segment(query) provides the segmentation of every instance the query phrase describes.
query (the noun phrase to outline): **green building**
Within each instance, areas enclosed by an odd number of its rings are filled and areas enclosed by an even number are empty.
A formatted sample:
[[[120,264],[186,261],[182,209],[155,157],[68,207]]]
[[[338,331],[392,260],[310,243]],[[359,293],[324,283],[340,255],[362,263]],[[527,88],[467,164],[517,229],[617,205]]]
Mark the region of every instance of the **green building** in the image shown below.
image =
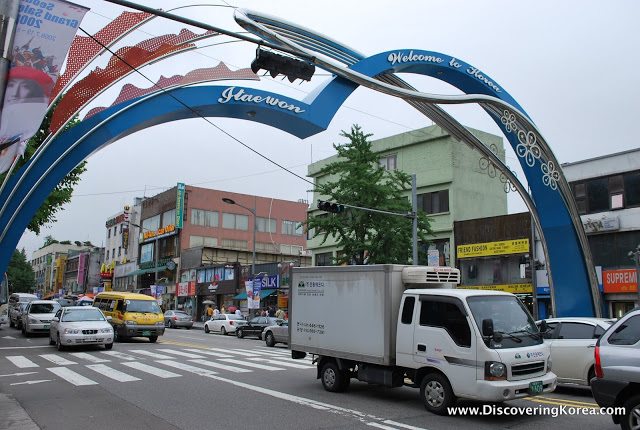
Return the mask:
[[[453,222],[507,214],[507,195],[498,170],[493,168],[481,154],[453,137],[437,125],[424,128],[372,141],[372,149],[380,155],[380,163],[391,170],[398,169],[408,174],[416,174],[418,208],[424,210],[432,219],[433,236],[429,259],[431,265],[455,266],[455,244],[453,236]],[[313,266],[330,265],[338,249],[330,239],[321,246],[321,236],[314,238],[311,231],[307,241],[307,247],[313,253]],[[502,138],[482,131],[469,129],[504,162],[505,153]],[[337,155],[311,164],[308,169],[308,174],[316,184],[336,179],[319,174],[325,165],[337,160]],[[327,200],[327,196],[316,193],[308,213],[309,218],[325,213],[316,209],[317,200]],[[409,188],[404,194],[410,199],[412,194]]]

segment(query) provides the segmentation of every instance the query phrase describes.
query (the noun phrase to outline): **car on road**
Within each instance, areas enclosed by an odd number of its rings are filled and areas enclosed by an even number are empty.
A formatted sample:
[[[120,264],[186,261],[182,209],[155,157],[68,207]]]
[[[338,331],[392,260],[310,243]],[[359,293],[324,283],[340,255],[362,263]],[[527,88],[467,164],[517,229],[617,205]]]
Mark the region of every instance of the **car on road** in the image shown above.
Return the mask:
[[[591,388],[594,399],[600,407],[624,407],[624,413],[612,416],[614,423],[619,424],[623,430],[636,429],[640,428],[640,308],[636,308],[623,316],[604,333],[596,343],[595,352],[595,377],[591,382]]]
[[[171,310],[167,310],[164,314],[165,327],[172,328],[178,328],[183,327],[187,329],[191,329],[193,325],[194,321],[193,317],[186,313],[181,311]]]
[[[105,317],[101,310],[95,307],[83,306],[68,307],[60,308],[57,312],[51,323],[49,333],[49,341],[50,345],[56,345],[58,350],[61,351],[68,347],[86,345],[104,345],[105,349],[112,349],[114,340],[114,331],[109,321],[112,317]]]
[[[288,343],[289,335],[288,320],[284,320],[274,325],[266,327],[262,333],[262,340],[264,340],[267,346],[272,347],[276,345],[276,343]]]
[[[238,338],[242,338],[248,335],[254,335],[258,337],[258,339],[262,339],[262,333],[266,327],[276,325],[283,320],[278,318],[272,317],[267,317],[259,316],[255,317],[245,324],[237,328],[236,335]]]
[[[33,300],[39,300],[38,296],[32,294],[24,293],[14,293],[10,295],[8,302],[9,306],[8,317],[9,315],[9,323],[10,327],[16,327],[21,330],[22,319],[21,321],[22,313],[26,307],[26,303]]]
[[[595,375],[595,361],[593,352],[597,340],[609,327],[615,321],[612,319],[581,317],[546,318],[548,330],[543,334],[545,343],[549,344],[553,363],[553,372],[557,375],[558,383],[568,383],[588,386]],[[540,329],[541,321],[535,322]]]
[[[50,324],[57,311],[61,308],[60,304],[56,301],[52,300],[34,300],[29,302],[22,314],[22,321],[21,326],[22,334],[28,337],[36,333],[48,333],[50,328]]]
[[[218,332],[224,335],[231,333],[237,333],[237,327],[246,323],[243,317],[235,314],[228,314],[224,313],[226,314],[221,314],[212,316],[209,320],[205,322],[204,327],[205,333],[214,332]]]

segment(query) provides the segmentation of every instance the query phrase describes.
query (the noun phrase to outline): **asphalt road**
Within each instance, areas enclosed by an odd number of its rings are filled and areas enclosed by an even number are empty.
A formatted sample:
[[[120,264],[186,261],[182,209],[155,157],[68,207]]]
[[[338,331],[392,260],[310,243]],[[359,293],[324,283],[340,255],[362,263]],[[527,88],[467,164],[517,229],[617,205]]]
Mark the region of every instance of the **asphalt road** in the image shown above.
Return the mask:
[[[424,409],[417,390],[407,387],[393,389],[373,386],[352,380],[349,392],[340,394],[326,392],[316,377],[316,371],[310,360],[291,360],[285,344],[270,348],[256,339],[205,333],[200,329],[170,329],[153,345],[143,338],[116,344],[110,352],[96,346],[60,352],[48,344],[47,336],[24,338],[18,330],[2,325],[0,329],[0,429],[10,428],[29,429],[28,425],[35,422],[36,428],[57,430],[172,429],[363,429],[367,428],[400,429],[553,429],[610,430],[618,429],[609,416],[582,415],[583,407],[588,412],[597,407],[587,387],[561,387],[552,394],[495,405],[459,400],[458,407],[477,407],[488,415],[445,417],[430,414]]]

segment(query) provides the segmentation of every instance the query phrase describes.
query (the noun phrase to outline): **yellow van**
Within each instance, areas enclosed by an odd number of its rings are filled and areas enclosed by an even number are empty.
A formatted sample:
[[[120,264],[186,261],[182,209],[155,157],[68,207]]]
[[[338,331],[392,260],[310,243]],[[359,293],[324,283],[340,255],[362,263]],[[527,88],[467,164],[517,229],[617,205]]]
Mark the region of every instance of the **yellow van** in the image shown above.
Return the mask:
[[[111,291],[98,293],[94,299],[93,306],[101,309],[105,316],[112,316],[110,322],[113,326],[114,330],[114,341],[118,341],[132,337],[148,337],[151,342],[156,342],[158,336],[163,335],[165,330],[163,314],[159,306],[154,298],[150,296],[136,293]]]

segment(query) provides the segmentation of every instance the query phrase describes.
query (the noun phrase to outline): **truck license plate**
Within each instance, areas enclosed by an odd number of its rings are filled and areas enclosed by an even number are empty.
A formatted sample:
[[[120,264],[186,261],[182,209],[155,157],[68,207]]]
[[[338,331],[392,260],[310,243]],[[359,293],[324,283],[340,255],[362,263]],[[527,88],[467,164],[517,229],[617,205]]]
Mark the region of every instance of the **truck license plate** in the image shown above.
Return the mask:
[[[152,332],[150,331],[143,331],[143,336],[148,336],[152,335]]]
[[[531,382],[529,386],[529,394],[535,395],[537,394],[541,394],[543,391],[543,382],[541,381],[534,381],[536,382]]]

